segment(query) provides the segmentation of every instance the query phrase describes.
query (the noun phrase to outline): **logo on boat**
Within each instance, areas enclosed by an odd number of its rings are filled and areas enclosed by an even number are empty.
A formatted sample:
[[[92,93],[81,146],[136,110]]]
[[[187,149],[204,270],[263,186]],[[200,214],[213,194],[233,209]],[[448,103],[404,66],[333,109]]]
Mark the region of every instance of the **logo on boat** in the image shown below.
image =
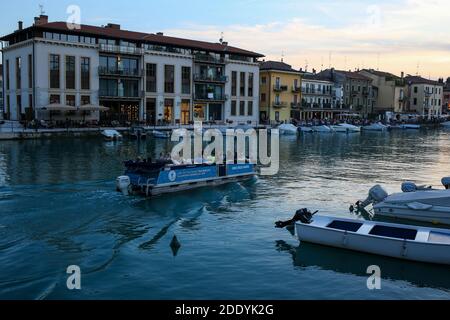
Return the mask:
[[[172,170],[173,171],[170,171],[168,175],[169,181],[173,182],[176,181],[177,176],[176,172]]]

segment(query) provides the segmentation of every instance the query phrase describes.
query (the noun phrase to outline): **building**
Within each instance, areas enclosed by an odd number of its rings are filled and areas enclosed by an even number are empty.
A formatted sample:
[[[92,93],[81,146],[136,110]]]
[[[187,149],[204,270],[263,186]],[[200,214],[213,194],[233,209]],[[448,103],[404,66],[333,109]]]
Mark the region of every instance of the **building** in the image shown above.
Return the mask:
[[[442,102],[444,99],[444,83],[423,78],[419,76],[413,76],[409,75],[405,78],[408,89],[408,99],[406,108],[406,112],[411,113],[413,112],[429,119],[435,117],[439,117],[442,113]]]
[[[330,81],[327,77],[323,77],[317,74],[305,73],[302,76],[302,96],[301,113],[300,117],[302,120],[321,119],[333,119],[337,117],[337,115],[342,113],[341,104],[342,106],[342,91],[340,87],[336,87],[334,82]]]
[[[75,29],[63,22],[49,22],[47,16],[40,15],[31,27],[24,28],[21,21],[18,25],[18,30],[1,38],[3,45],[4,76],[6,83],[6,118],[13,120],[41,119],[50,120],[89,120],[111,123],[117,122],[129,124],[135,122],[164,125],[189,124],[196,120],[233,124],[248,123],[257,124],[259,111],[259,62],[260,54],[230,46],[226,42],[212,43],[165,36],[161,33],[151,34],[122,30],[120,25],[110,24],[104,27],[82,25]]]
[[[262,123],[279,123],[283,122],[288,123],[293,119],[299,119],[302,95],[301,90],[301,86],[302,80],[300,72],[292,68],[292,66],[283,62],[271,61],[266,61],[261,63],[260,68],[260,119]]]
[[[387,112],[397,114],[406,112],[407,92],[407,88],[403,73],[400,77],[390,73],[371,69],[365,69],[358,72],[368,78],[372,79],[372,87],[377,91],[377,95],[373,111],[374,114],[384,117]]]
[[[342,112],[353,113],[357,113],[366,118],[372,115],[376,99],[376,91],[372,90],[372,79],[369,78],[357,72],[337,70],[331,68],[320,72],[318,74],[322,79],[326,79],[331,82],[335,83],[335,87],[341,88],[342,92],[341,98],[342,102],[340,106]]]
[[[450,112],[450,78],[447,78],[446,82],[444,83],[443,96],[443,101],[442,108],[443,106],[442,112],[446,114],[449,114]]]
[[[0,64],[0,120],[4,119],[4,112],[5,112],[4,108],[4,104],[3,87],[3,66],[4,65]]]

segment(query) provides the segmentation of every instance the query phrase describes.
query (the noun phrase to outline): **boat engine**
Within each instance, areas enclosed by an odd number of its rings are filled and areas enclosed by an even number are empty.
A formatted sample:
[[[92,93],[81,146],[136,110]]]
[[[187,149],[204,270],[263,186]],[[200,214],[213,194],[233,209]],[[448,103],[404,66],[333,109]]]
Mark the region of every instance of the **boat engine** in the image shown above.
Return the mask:
[[[450,189],[450,177],[443,177],[441,181],[445,188],[448,190]]]
[[[415,183],[411,182],[403,182],[401,188],[402,192],[407,193],[411,192],[415,192],[418,191],[419,188],[418,187]]]
[[[275,223],[276,228],[284,228],[292,225],[299,221],[304,224],[310,224],[312,221],[313,216],[319,212],[317,211],[313,213],[308,210],[308,209],[304,208],[297,211],[292,219],[287,221],[279,221]]]
[[[128,195],[129,193],[129,188],[131,184],[131,181],[129,177],[127,176],[121,176],[116,179],[116,187],[117,191],[121,192],[125,195]]]
[[[379,185],[376,185],[369,190],[369,194],[368,198],[364,201],[357,204],[358,208],[365,208],[371,204],[375,204],[379,203],[383,201],[388,197],[388,193]]]

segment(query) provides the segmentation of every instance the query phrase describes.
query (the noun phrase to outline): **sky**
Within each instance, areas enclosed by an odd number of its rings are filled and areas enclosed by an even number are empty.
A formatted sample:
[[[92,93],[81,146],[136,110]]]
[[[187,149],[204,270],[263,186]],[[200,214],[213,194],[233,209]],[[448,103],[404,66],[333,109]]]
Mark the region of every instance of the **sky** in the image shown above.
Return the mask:
[[[239,0],[168,0],[162,1],[146,0],[110,1],[102,0],[15,0],[3,1],[0,16],[0,34],[10,33],[16,29],[17,21],[23,20],[25,27],[32,24],[34,16],[39,14],[41,4],[50,21],[66,21],[70,15],[67,10],[72,4],[80,7],[81,24],[104,25],[108,23],[119,23],[123,29],[153,33],[163,32],[167,35],[193,39],[218,42],[223,32],[224,40],[231,45],[264,54],[267,60],[282,60],[298,69],[307,67],[308,71],[325,69],[332,66],[338,69],[352,70],[366,68],[377,69],[394,73],[417,74],[434,79],[450,77],[450,38],[448,33],[450,18],[450,1],[446,0],[308,0]]]

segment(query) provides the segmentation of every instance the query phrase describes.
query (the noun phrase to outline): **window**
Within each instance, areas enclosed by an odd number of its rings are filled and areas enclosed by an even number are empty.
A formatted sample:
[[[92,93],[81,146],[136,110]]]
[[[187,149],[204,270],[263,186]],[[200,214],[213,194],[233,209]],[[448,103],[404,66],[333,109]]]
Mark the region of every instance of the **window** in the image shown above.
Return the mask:
[[[146,91],[149,92],[156,92],[157,90],[157,65],[148,63],[147,65],[146,63]]]
[[[60,104],[60,95],[50,95],[50,96],[49,100],[50,104]]]
[[[261,84],[264,85],[267,83],[267,79],[264,75],[261,79]]]
[[[66,95],[66,105],[71,106],[73,106],[74,108],[75,104],[75,95]]]
[[[253,89],[254,75],[253,73],[249,73],[248,78],[248,97],[253,97]]]
[[[237,114],[237,101],[233,100],[232,102],[231,100],[231,116],[236,116]]]
[[[249,116],[253,116],[253,102],[251,101],[249,101],[247,107],[247,115]]]
[[[81,89],[84,90],[90,90],[90,58],[84,57],[82,57],[80,66],[81,68]]]
[[[33,88],[33,66],[32,55],[28,55],[28,88]]]
[[[32,109],[33,107],[33,95],[31,94],[29,94],[28,99],[28,107]]]
[[[172,65],[165,65],[165,93],[174,93],[174,66]]]
[[[66,75],[66,89],[75,89],[75,57],[73,56],[66,56],[66,63],[65,61],[66,69],[65,71]]]
[[[16,89],[21,89],[21,75],[22,61],[21,57],[17,57],[16,60]]]
[[[10,112],[10,97],[8,94],[6,97],[6,106],[7,110],[6,108],[6,112],[9,116]]]
[[[417,98],[414,98],[413,103],[413,105],[417,105]]]
[[[245,101],[241,101],[240,103],[240,107],[239,114],[241,116],[245,116]]]
[[[240,75],[240,96],[245,96],[245,81],[246,77],[245,76],[245,72],[241,72]]]
[[[61,88],[60,87],[60,56],[58,55],[51,54],[50,57],[50,88],[57,89]]]
[[[83,106],[86,105],[90,105],[91,103],[91,101],[90,96],[84,95],[82,95],[81,98],[81,104],[79,105]]]
[[[237,73],[238,72],[234,71],[232,73],[232,87],[231,91],[232,96],[237,96]]]
[[[191,68],[189,67],[182,67],[182,94],[190,94],[191,92]]]
[[[10,90],[10,67],[9,60],[6,60],[6,90]]]
[[[261,100],[262,102],[266,102],[266,95],[267,94],[263,93],[261,95]]]
[[[414,88],[414,93],[418,93],[418,88],[416,85]]]
[[[16,97],[17,101],[16,99],[17,105],[17,113],[20,114],[22,113],[22,99],[21,95],[17,95]]]

